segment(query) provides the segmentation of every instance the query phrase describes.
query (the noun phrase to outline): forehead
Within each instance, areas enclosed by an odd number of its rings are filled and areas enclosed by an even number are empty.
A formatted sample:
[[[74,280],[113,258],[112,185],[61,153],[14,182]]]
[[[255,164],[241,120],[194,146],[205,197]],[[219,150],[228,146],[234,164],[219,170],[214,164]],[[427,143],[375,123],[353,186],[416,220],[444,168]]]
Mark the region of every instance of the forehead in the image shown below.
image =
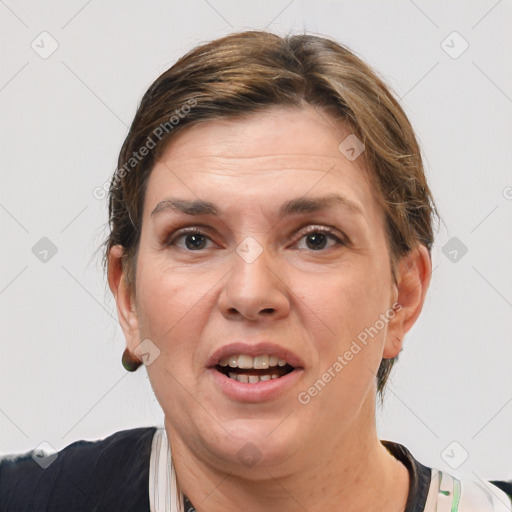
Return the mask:
[[[144,216],[149,216],[157,204],[169,195],[190,200],[217,198],[224,206],[242,206],[244,197],[248,201],[256,199],[262,204],[267,200],[270,204],[275,198],[288,199],[300,196],[315,196],[337,192],[353,202],[358,203],[368,216],[376,215],[370,210],[378,208],[377,194],[364,164],[363,155],[354,160],[349,160],[339,149],[340,144],[353,134],[350,126],[311,106],[302,108],[274,107],[262,112],[239,118],[212,120],[186,128],[172,139],[151,172],[146,192]]]

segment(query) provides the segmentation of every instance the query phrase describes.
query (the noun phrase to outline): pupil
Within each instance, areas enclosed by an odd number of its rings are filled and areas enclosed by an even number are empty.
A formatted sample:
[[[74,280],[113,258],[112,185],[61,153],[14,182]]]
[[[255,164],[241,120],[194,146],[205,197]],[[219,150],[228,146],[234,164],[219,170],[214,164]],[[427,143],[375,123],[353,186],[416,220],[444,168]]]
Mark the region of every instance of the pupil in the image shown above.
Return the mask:
[[[198,249],[204,241],[204,237],[203,235],[193,234],[189,234],[186,239],[187,241],[186,245],[189,249],[191,248]],[[188,242],[192,240],[194,240],[191,246]]]
[[[325,235],[320,233],[316,233],[318,234],[313,234],[308,236],[308,240],[313,240],[313,249],[323,248],[322,247],[325,242]]]

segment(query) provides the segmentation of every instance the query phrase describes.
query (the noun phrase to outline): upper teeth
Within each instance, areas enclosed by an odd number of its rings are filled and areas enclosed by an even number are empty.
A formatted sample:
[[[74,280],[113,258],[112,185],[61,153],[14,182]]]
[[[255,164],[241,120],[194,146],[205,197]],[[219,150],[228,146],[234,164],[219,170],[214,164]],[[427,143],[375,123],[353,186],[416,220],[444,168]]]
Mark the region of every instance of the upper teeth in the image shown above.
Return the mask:
[[[265,369],[271,366],[283,366],[287,364],[285,360],[280,359],[276,356],[262,355],[254,357],[242,354],[240,355],[234,355],[220,360],[219,365],[224,367],[228,366],[232,368],[249,369]]]

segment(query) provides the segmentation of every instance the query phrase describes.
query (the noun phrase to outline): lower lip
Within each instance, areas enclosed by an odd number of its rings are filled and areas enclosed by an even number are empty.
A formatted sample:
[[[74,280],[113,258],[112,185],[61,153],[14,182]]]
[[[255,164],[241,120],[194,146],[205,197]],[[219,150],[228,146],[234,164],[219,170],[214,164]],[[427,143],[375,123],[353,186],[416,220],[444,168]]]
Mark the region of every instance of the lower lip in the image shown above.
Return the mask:
[[[255,383],[243,383],[229,377],[213,368],[209,368],[208,371],[223,393],[230,398],[238,402],[256,403],[269,401],[284,393],[296,384],[302,374],[303,370],[299,368],[294,369],[293,371],[281,377]]]

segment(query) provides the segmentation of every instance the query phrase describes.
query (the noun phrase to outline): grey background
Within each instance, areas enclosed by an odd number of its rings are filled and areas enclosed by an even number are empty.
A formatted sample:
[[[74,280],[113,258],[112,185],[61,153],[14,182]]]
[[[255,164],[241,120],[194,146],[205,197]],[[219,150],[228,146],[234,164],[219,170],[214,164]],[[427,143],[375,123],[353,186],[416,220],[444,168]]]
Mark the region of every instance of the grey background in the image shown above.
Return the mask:
[[[162,424],[162,414],[152,392],[144,367],[134,374],[127,373],[119,362],[125,345],[115,307],[100,267],[100,253],[94,252],[106,235],[106,201],[95,198],[92,191],[104,184],[115,170],[117,156],[142,94],[160,73],[194,45],[237,30],[262,27],[279,33],[307,31],[329,35],[347,45],[378,71],[399,97],[416,131],[425,157],[428,176],[443,219],[433,253],[434,276],[422,316],[408,336],[378,418],[380,438],[402,442],[422,463],[472,478],[512,478],[512,321],[511,223],[512,1],[304,1],[240,2],[220,0],[198,1],[84,1],[48,2],[0,0],[0,106],[1,110],[0,157],[0,259],[0,454],[28,451],[45,441],[58,450],[78,439],[98,439],[122,429]],[[41,261],[46,236],[58,250]],[[48,52],[56,40],[58,49],[45,59],[30,46]],[[470,47],[455,59],[466,40]]]

